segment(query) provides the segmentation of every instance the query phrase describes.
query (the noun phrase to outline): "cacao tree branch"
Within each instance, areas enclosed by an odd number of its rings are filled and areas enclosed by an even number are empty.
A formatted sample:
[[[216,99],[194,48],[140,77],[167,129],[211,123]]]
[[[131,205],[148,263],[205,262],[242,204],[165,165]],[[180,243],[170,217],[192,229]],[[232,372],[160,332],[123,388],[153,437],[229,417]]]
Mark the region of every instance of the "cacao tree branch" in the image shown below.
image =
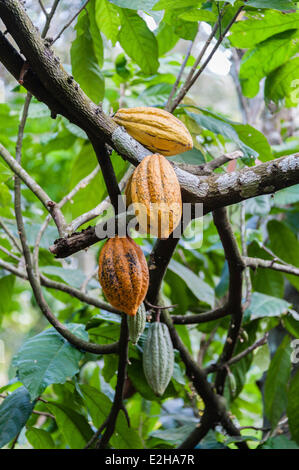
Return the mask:
[[[216,175],[197,177],[177,168],[175,170],[181,184],[183,198],[183,202],[198,203],[203,203],[203,213],[206,214],[218,208],[234,204],[247,199],[261,195],[273,193],[279,190],[299,183],[299,153],[281,158],[252,167],[233,172]],[[56,240],[54,246],[50,247],[50,251],[58,258],[66,257],[99,241],[96,235],[96,227],[90,227],[84,231],[72,234],[70,237]],[[163,259],[163,250],[168,243],[163,243],[164,248],[159,250]],[[188,185],[188,192],[183,189]]]
[[[214,310],[193,315],[172,315],[171,317],[174,324],[182,324],[186,325],[191,324],[198,324],[216,320],[224,317],[230,314],[229,307],[228,309],[228,304],[226,304]]]
[[[258,268],[272,269],[278,271],[283,272],[287,274],[292,274],[298,276],[299,276],[299,268],[296,267],[291,265],[285,264],[281,264],[274,261],[276,260],[266,260],[258,258],[244,257],[243,256],[244,263],[249,267],[254,270]]]

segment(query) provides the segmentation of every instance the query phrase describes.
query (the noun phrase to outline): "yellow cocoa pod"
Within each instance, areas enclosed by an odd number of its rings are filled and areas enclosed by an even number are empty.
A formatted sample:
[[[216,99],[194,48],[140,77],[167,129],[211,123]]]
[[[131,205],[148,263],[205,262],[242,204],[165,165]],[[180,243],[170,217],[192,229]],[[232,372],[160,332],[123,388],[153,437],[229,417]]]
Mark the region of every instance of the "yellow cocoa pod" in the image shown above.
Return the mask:
[[[100,252],[99,263],[99,280],[106,298],[112,306],[122,311],[131,316],[136,315],[137,310],[145,298],[148,289],[149,275],[147,263],[144,255],[140,247],[129,237],[120,237],[116,236],[107,241]]]
[[[182,203],[180,186],[177,177],[173,168],[166,158],[158,154],[153,154],[144,158],[134,171],[131,182],[131,195],[135,213],[141,230],[154,236],[160,238],[168,238],[180,221],[182,213]]]
[[[184,124],[178,119],[170,113],[164,110],[152,107],[137,107],[135,108],[119,109],[113,117],[114,121],[119,125],[124,127],[131,136],[154,153],[158,153],[167,156],[175,155],[192,149],[193,145],[192,137]]]

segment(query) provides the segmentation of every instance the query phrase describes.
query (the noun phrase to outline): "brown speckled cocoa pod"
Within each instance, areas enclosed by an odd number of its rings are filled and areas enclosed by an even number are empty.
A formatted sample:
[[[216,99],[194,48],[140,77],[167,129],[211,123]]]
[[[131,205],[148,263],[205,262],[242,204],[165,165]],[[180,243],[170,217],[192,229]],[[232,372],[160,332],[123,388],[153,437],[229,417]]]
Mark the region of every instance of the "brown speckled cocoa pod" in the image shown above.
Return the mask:
[[[107,299],[112,306],[122,311],[131,316],[135,315],[138,308],[145,298],[148,289],[149,275],[147,263],[144,255],[140,247],[129,237],[123,238],[116,236],[106,242],[101,251],[99,259],[99,270],[98,272],[100,284]]]

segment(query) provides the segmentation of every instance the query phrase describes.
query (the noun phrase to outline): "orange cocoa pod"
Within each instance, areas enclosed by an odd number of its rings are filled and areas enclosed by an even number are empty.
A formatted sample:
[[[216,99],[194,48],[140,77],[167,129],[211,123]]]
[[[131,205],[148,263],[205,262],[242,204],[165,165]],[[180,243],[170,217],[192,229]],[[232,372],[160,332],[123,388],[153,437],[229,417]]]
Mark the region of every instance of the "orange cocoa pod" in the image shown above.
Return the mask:
[[[149,279],[149,275],[147,263],[144,255],[140,247],[129,237],[120,237],[116,236],[107,241],[100,252],[98,273],[101,286],[106,298],[112,306],[122,311],[131,316],[136,315],[137,310],[145,298],[148,289]]]
[[[131,182],[131,195],[136,216],[141,230],[159,238],[168,238],[180,221],[182,213],[182,202],[180,185],[174,170],[172,166],[164,156],[157,154],[146,156],[135,170]]]

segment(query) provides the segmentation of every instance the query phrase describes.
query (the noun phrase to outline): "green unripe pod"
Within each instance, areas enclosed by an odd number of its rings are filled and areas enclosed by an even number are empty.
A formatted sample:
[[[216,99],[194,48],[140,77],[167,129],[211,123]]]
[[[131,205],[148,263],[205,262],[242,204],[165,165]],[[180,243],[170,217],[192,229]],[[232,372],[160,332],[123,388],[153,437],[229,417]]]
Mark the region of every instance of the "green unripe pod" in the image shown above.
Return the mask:
[[[133,344],[137,343],[139,338],[143,332],[145,327],[146,321],[146,310],[143,302],[139,307],[135,316],[130,316],[128,319],[129,336],[130,340]]]
[[[173,373],[174,361],[174,354],[173,347],[168,328],[166,324],[158,322],[154,322],[149,327],[146,341],[144,345],[143,358],[143,368],[146,379],[148,383],[156,395],[161,396],[163,395],[169,383]]]

